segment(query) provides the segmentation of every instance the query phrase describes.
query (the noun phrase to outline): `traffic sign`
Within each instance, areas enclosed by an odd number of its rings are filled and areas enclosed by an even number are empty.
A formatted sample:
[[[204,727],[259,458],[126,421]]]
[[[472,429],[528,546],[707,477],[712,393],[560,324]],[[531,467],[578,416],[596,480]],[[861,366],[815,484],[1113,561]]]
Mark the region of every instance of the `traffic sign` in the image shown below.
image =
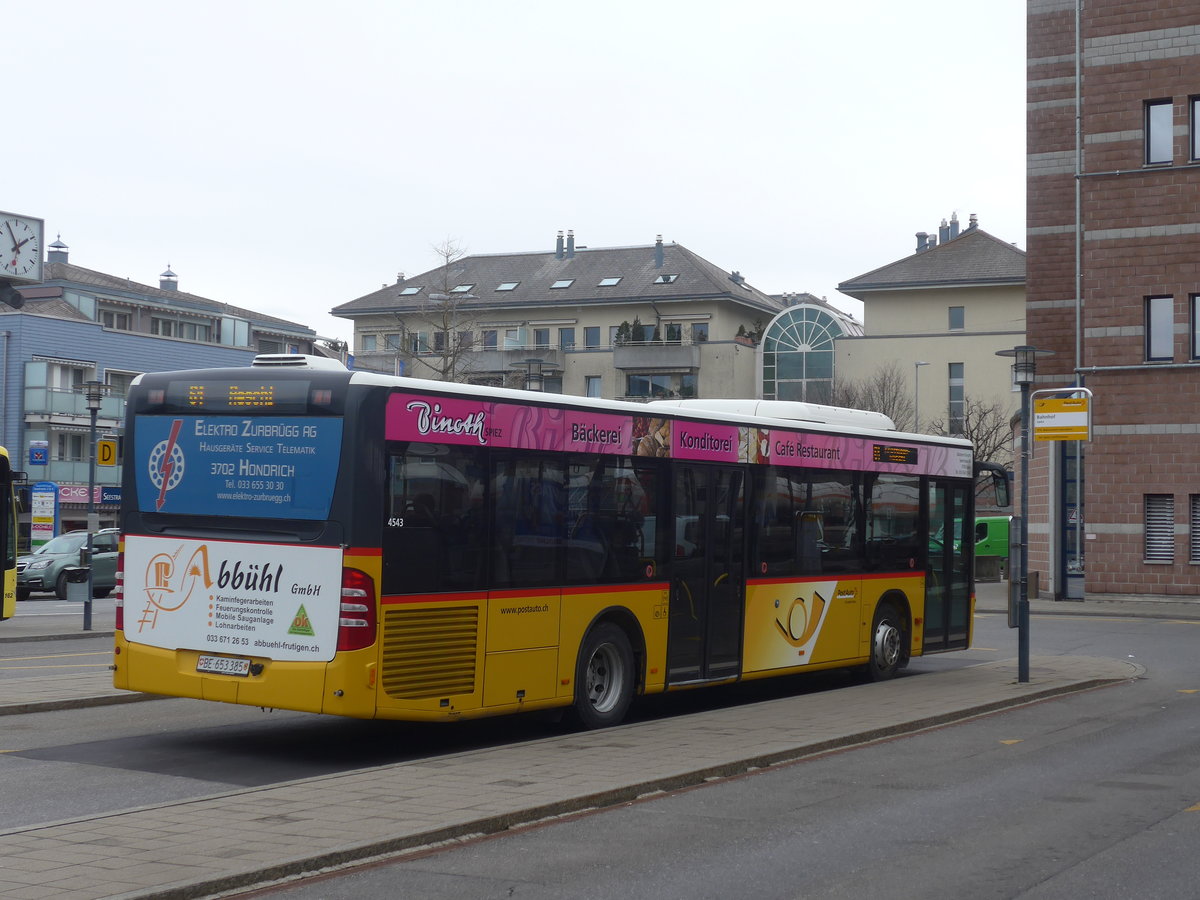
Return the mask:
[[[1040,441],[1069,440],[1085,441],[1090,439],[1090,422],[1089,395],[1080,397],[1047,397],[1035,398],[1033,430],[1035,440]]]
[[[116,440],[106,439],[97,440],[97,464],[104,466],[112,466],[116,465],[117,455],[117,444]]]

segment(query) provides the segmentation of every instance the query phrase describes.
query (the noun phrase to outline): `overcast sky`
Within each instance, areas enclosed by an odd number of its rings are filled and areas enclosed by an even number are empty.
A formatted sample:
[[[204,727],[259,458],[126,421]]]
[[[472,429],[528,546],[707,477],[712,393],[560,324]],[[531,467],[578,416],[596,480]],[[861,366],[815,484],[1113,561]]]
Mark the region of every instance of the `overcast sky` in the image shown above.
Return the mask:
[[[676,241],[768,293],[807,290],[861,317],[861,304],[836,292],[836,284],[913,253],[916,231],[935,232],[942,218],[978,215],[982,229],[1024,248],[1024,4],[1015,0],[857,0],[853,3],[679,0],[585,2],[516,0],[151,2],[58,0],[6,6],[4,70],[9,127],[0,146],[0,209],[45,218],[48,244],[60,233],[74,264],[153,285],[169,264],[182,290],[300,322],[329,337],[350,338],[352,323],[327,315],[331,308],[439,263],[432,247],[453,238],[470,254],[552,250],[557,230],[574,229],[578,244],[597,247]]]

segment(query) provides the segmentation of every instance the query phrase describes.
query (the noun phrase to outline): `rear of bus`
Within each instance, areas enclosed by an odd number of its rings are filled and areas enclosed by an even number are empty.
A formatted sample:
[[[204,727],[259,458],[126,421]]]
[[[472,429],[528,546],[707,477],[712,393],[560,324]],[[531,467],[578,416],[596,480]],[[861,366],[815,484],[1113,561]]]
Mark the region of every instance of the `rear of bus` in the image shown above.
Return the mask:
[[[288,358],[259,358],[253,369],[215,369],[143,375],[132,386],[128,400],[121,520],[122,540],[115,645],[114,686],[129,690],[261,706],[364,717],[374,715],[376,602],[380,571],[378,515],[372,515],[372,499],[383,496],[377,466],[349,465],[345,447],[378,446],[386,392],[351,386],[352,375],[338,364],[287,367]],[[355,516],[375,529],[365,537],[355,526]]]
[[[17,531],[14,489],[14,474],[11,468],[9,456],[5,448],[0,447],[0,555],[2,559],[3,594],[0,600],[0,621],[8,619],[15,615],[16,607],[16,583]]]

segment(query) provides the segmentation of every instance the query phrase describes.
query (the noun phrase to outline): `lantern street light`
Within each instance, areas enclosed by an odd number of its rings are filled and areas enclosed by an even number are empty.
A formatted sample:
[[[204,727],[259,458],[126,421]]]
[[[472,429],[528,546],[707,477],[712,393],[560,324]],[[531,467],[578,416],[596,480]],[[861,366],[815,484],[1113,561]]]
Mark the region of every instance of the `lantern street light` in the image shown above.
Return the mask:
[[[1011,350],[996,351],[996,355],[1015,359],[1012,369],[1014,383],[1019,386],[1021,395],[1020,410],[1021,451],[1020,458],[1020,488],[1021,498],[1019,534],[1019,592],[1016,604],[1018,635],[1018,683],[1029,682],[1029,632],[1030,628],[1028,587],[1029,575],[1028,548],[1028,491],[1030,450],[1032,438],[1029,411],[1030,386],[1035,380],[1037,355],[1049,355],[1052,351],[1040,350],[1028,345],[1020,345]]]
[[[97,441],[97,417],[107,385],[95,380],[89,380],[83,384],[85,404],[90,414],[88,508],[87,515],[87,532],[83,563],[87,570],[86,587],[87,591],[84,603],[83,631],[92,631],[92,608],[94,580],[93,561],[93,542],[94,532],[99,528],[98,515],[95,505],[95,476]]]

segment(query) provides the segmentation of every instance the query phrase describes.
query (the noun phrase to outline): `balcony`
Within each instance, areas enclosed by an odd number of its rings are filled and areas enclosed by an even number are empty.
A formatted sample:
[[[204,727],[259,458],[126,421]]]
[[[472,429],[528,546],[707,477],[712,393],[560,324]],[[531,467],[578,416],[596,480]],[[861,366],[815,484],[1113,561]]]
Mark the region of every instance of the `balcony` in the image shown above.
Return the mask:
[[[692,343],[688,344],[657,342],[627,342],[613,347],[613,364],[615,368],[645,371],[650,370],[696,370],[700,364],[700,344]]]
[[[86,422],[90,422],[90,414],[82,391],[42,387],[25,387],[24,392],[24,413],[27,421],[42,421],[51,417],[78,417]],[[126,402],[124,397],[112,396],[103,396],[97,418],[118,421],[124,420]],[[31,420],[31,415],[39,418]]]

